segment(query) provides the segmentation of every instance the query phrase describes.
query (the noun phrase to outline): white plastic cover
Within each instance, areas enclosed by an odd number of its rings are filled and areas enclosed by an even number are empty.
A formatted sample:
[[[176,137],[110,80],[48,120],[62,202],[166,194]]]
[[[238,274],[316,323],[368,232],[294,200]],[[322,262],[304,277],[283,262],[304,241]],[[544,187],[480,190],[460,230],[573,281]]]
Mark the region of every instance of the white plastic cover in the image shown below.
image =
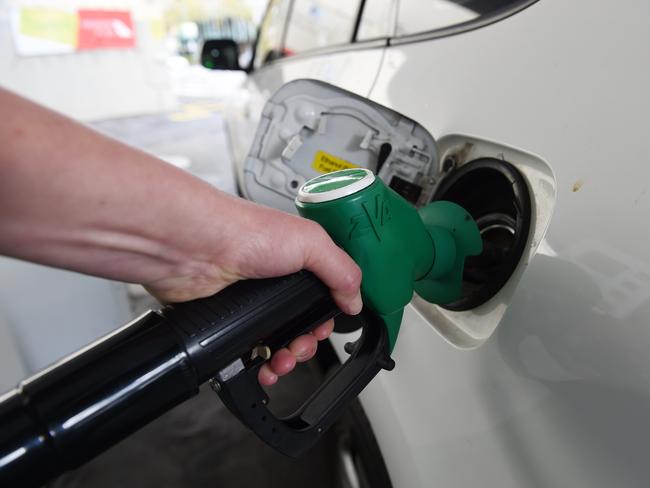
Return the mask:
[[[370,169],[387,183],[414,203],[420,205],[429,201],[433,190],[433,177],[438,171],[438,154],[435,140],[422,126],[398,113],[364,98],[320,81],[301,79],[285,84],[269,100],[264,108],[251,149],[244,165],[244,192],[246,197],[260,203],[295,213],[293,202],[300,188],[305,181],[321,174],[340,169],[359,167]]]

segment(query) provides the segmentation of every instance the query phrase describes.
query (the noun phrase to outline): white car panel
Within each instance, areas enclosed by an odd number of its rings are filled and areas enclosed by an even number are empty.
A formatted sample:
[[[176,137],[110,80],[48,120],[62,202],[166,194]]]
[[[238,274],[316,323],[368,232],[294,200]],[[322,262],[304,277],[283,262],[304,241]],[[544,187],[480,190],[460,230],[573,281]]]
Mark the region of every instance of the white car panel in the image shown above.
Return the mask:
[[[650,407],[650,328],[650,262],[648,221],[650,168],[645,161],[645,140],[648,126],[650,71],[645,60],[650,34],[646,26],[650,10],[648,3],[573,2],[546,0],[498,23],[456,36],[389,47],[371,99],[412,117],[438,138],[449,133],[467,133],[512,145],[540,155],[552,167],[557,183],[557,203],[545,241],[521,278],[508,312],[492,337],[482,347],[463,352],[442,339],[417,311],[407,311],[396,350],[396,371],[382,374],[363,394],[363,402],[381,446],[395,486],[497,486],[501,487],[544,486],[647,486],[650,429],[646,413]]]

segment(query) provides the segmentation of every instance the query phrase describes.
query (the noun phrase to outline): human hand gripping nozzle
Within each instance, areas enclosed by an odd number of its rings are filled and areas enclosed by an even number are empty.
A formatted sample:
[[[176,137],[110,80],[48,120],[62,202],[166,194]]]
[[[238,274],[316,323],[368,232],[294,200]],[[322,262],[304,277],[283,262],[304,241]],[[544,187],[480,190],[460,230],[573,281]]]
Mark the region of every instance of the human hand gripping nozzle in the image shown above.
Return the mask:
[[[386,328],[391,353],[395,345],[405,305],[409,303],[414,291],[430,303],[441,304],[448,303],[460,297],[465,257],[480,254],[482,250],[482,240],[476,224],[468,212],[456,204],[444,201],[433,202],[418,210],[366,169],[346,169],[317,177],[307,182],[301,188],[295,203],[300,215],[320,223],[335,242],[345,249],[362,269],[362,297],[367,308],[377,314]]]
[[[360,338],[346,349],[351,355],[298,410],[288,417],[278,418],[268,408],[269,399],[257,380],[258,369],[271,354],[299,335],[340,313],[326,286],[306,270],[285,277],[239,281],[211,297],[166,306],[148,313],[51,367],[20,383],[17,388],[0,398],[0,486],[39,486],[66,470],[82,464],[179,403],[197,394],[199,386],[208,381],[229,409],[263,441],[283,453],[296,457],[312,446],[380,370],[395,366],[390,356],[396,343],[404,306],[411,300],[413,291],[432,303],[447,303],[459,297],[465,256],[480,254],[483,245],[476,224],[465,210],[451,202],[434,202],[418,211],[366,169],[348,169],[316,177],[303,185],[295,202],[300,214],[321,224],[337,244],[347,251],[363,270],[361,289],[365,307],[359,317],[363,326]]]

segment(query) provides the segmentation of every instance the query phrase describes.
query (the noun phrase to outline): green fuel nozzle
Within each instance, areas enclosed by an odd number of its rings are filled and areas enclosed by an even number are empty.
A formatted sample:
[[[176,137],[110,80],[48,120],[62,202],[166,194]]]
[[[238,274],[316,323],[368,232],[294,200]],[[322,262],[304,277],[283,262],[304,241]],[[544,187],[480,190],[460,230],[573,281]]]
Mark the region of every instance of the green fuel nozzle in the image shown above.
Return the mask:
[[[391,352],[395,346],[405,305],[409,303],[414,291],[429,303],[446,304],[460,297],[465,257],[481,254],[482,240],[477,225],[468,212],[458,205],[447,201],[433,202],[418,210],[366,169],[346,169],[319,176],[308,181],[301,187],[295,203],[300,215],[319,223],[328,233],[359,265],[363,273],[361,289],[364,304],[378,314],[387,328]]]

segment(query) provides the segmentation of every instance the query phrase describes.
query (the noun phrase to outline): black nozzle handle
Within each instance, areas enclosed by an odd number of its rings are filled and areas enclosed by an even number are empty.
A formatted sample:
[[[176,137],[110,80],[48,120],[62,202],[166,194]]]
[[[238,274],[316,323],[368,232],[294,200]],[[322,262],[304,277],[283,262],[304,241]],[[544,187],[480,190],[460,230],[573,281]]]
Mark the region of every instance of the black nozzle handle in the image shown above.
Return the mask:
[[[199,385],[214,377],[234,362],[241,361],[251,382],[244,387],[241,398],[257,396],[261,390],[255,377],[261,362],[250,359],[255,346],[264,345],[275,351],[294,338],[339,313],[327,287],[309,272],[302,271],[285,277],[237,282],[211,297],[168,306],[157,312],[152,311],[19,384],[17,388],[0,398],[0,486],[39,486],[65,471],[81,465],[175,406],[198,393]],[[242,418],[240,404],[236,401],[228,405]]]
[[[268,407],[269,399],[257,380],[258,365],[252,368],[242,368],[238,371],[226,371],[212,381],[213,386],[226,406],[261,439],[275,449],[289,456],[298,457],[311,447],[332,424],[342,415],[349,404],[365,388],[381,369],[392,370],[395,362],[390,358],[387,331],[381,319],[365,308],[360,317],[363,326],[360,338],[352,345],[350,357],[330,376],[324,382],[308,400],[292,414],[283,418],[276,417]]]
[[[348,360],[293,414],[283,419],[275,417],[267,407],[269,399],[258,383],[257,374],[263,361],[255,358],[253,351],[256,346],[268,347],[271,353],[285,346],[297,336],[309,331],[315,326],[340,313],[324,284],[310,272],[303,271],[281,278],[242,281],[211,297],[166,307],[162,313],[179,331],[201,381],[214,376],[212,384],[227,407],[262,440],[277,450],[291,456],[299,456],[315,443],[381,369],[392,369],[394,364],[390,357],[387,332],[382,320],[366,307],[359,317],[363,326],[361,336]],[[215,374],[214,366],[217,362],[219,373]]]

